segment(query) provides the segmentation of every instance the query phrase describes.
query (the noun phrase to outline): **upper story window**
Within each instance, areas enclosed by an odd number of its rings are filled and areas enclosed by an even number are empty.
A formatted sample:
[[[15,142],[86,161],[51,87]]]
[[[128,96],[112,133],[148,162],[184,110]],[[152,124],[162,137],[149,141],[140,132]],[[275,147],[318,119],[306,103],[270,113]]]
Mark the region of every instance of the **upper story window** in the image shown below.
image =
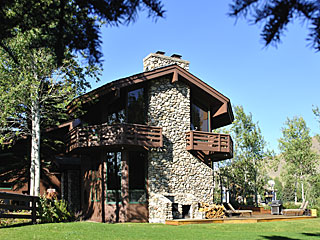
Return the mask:
[[[209,115],[210,117],[209,110],[209,109],[204,106],[199,106],[201,105],[193,102],[191,104],[191,130],[203,131],[208,132],[210,131],[210,120]]]
[[[132,91],[129,91],[127,97],[127,122],[130,123],[144,124],[145,122],[145,105],[144,88],[140,88]]]

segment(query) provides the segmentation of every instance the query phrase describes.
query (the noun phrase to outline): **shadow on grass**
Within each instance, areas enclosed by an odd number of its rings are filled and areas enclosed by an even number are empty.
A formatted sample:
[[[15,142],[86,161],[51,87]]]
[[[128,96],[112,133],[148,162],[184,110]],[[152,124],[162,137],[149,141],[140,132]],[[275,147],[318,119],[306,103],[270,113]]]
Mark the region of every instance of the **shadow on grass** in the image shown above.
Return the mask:
[[[0,226],[0,229],[5,228],[13,228],[25,226],[31,225],[35,225],[31,222],[27,222],[23,223],[11,224],[7,226]]]
[[[320,237],[320,232],[318,233],[302,233],[303,235],[316,237]]]
[[[280,236],[276,236],[277,235],[273,236],[260,236],[266,239],[273,240],[299,240],[301,239],[286,237]]]

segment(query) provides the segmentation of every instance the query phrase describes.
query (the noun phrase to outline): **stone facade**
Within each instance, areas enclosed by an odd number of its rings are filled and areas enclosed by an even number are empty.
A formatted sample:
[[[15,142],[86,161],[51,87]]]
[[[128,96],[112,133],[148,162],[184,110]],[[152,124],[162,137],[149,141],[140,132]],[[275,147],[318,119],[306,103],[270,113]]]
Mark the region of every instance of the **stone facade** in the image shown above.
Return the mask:
[[[175,64],[176,64],[181,67],[188,71],[189,71],[189,61],[183,60],[177,57],[171,57],[163,55],[163,54],[152,53],[143,59],[143,65],[144,71],[150,71],[154,69],[170,65]]]
[[[150,83],[148,95],[148,125],[162,127],[163,131],[164,145],[161,149],[155,149],[148,152],[148,166],[149,222],[162,222],[166,219],[172,219],[172,203],[178,203],[178,208],[180,216],[182,215],[182,205],[189,205],[193,216],[198,202],[212,202],[213,194],[213,176],[212,169],[189,153],[186,149],[186,131],[190,131],[190,87],[182,82],[171,83],[169,78],[161,78]]]

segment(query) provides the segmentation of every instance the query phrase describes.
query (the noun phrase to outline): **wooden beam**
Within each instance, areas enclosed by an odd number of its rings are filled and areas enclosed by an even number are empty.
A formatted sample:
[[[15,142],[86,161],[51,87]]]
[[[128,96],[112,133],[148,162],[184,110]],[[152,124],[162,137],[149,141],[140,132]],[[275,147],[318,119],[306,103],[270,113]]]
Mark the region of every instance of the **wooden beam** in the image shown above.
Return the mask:
[[[179,75],[177,70],[175,69],[173,72],[172,83],[174,83],[178,81],[178,79]]]
[[[224,103],[213,116],[214,117],[216,117],[223,114],[227,113],[228,109],[227,108],[227,103]]]

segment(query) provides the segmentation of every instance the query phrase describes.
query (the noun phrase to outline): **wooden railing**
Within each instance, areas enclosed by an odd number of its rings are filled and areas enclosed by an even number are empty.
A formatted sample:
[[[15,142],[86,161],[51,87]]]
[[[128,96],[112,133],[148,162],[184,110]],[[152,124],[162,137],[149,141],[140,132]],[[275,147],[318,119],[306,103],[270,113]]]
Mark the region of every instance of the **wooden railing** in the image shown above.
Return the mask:
[[[101,146],[124,145],[130,145],[146,147],[163,147],[162,128],[160,127],[152,127],[144,125],[132,124],[121,124],[109,125],[103,124],[101,125],[96,125],[84,127],[78,127],[70,131],[67,136],[67,151],[71,151],[77,148],[97,147]]]
[[[0,203],[0,218],[14,218],[27,219],[31,219],[32,223],[36,223],[36,219],[37,217],[36,215],[37,207],[36,205],[39,200],[39,197],[20,194],[16,194],[3,192],[0,192],[0,200],[3,200],[4,203]],[[31,211],[31,214],[25,213],[13,213],[10,211],[16,211],[18,210],[24,210]],[[13,201],[17,201],[15,202],[20,204],[19,205],[15,205],[11,202]]]
[[[201,151],[206,153],[206,155],[212,155],[214,158],[214,155],[219,156],[221,155],[220,160],[222,160],[233,157],[233,143],[232,139],[229,135],[223,134],[219,134],[207,132],[197,131],[187,131],[186,136],[187,144],[186,149],[190,151],[194,150],[197,151]]]

